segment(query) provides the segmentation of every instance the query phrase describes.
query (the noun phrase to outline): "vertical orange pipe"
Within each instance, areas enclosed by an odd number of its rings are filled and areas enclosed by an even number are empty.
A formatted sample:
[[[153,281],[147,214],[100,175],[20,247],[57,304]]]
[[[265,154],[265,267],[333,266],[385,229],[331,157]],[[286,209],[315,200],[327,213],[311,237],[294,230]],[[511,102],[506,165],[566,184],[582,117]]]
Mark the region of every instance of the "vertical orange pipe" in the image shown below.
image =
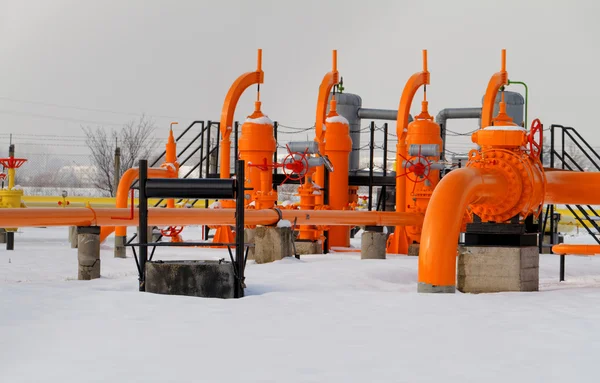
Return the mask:
[[[178,168],[176,150],[176,143],[174,138],[172,129],[170,129],[169,134],[168,140],[166,146],[166,152],[165,159],[167,164],[172,164],[177,170]],[[174,199],[168,199],[166,204],[168,208],[175,208],[175,203]]]
[[[230,150],[231,142],[230,137],[232,130],[233,120],[237,104],[241,96],[246,89],[252,85],[257,84],[262,84],[264,80],[264,73],[262,70],[262,49],[258,49],[257,71],[245,73],[236,79],[236,80],[231,86],[225,98],[222,110],[219,129],[221,133],[220,150],[220,178],[230,178],[230,157],[231,155]]]
[[[406,137],[411,104],[415,94],[419,87],[430,84],[430,75],[427,69],[427,51],[423,49],[423,71],[413,74],[406,83],[401,96],[397,117],[397,135],[398,139],[396,161],[396,212],[404,212],[406,209],[406,179],[403,175],[402,163],[403,159],[407,157]],[[408,251],[408,245],[405,230],[403,226],[397,226],[388,243],[387,251],[390,253],[397,253],[406,254]]]
[[[339,80],[339,73],[337,69],[337,50],[333,50],[332,57],[332,71],[327,73],[323,78],[319,88],[318,100],[317,103],[315,125],[315,140],[318,144],[320,153],[325,153],[326,148],[325,141],[325,133],[323,129],[326,116],[329,95],[334,85],[338,84]],[[322,187],[324,186],[324,170],[323,166],[318,166],[315,172],[314,179],[317,184]],[[323,205],[323,195],[317,195],[315,201],[317,205]]]
[[[347,120],[343,117],[338,115],[336,109],[336,101],[333,97],[330,104],[330,111],[327,117],[326,122],[325,140],[327,144],[325,149],[325,153],[333,165],[333,172],[329,172],[329,206],[334,210],[343,210],[348,206],[349,192],[348,194],[349,184],[349,156],[352,149],[352,142],[349,131],[349,125]],[[332,226],[329,231],[329,242],[330,246],[348,247],[350,243],[349,227],[339,226]]]
[[[502,86],[508,85],[508,74],[506,71],[506,50],[502,49],[501,66],[501,71],[494,74],[490,79],[484,97],[481,119],[481,128],[486,128],[492,124],[493,112],[497,93]]]

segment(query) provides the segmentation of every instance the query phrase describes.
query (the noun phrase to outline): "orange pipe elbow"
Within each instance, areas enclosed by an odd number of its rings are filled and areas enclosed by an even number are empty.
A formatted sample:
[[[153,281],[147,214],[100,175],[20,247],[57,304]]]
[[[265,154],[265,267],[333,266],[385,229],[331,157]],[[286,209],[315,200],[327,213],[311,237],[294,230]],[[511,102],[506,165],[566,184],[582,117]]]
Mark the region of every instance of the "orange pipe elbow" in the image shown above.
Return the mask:
[[[139,168],[130,168],[122,176],[118,186],[116,198],[116,208],[126,208],[128,204],[128,199],[129,191],[133,182],[139,177]],[[164,168],[148,168],[148,178],[156,178],[165,177],[170,178],[175,176],[172,170]],[[117,226],[115,230],[115,235],[120,236],[127,236],[127,230],[125,226]],[[104,229],[105,236],[104,239],[111,233],[111,229]],[[123,218],[128,216],[122,215]]]
[[[502,51],[501,70],[493,75],[490,79],[484,97],[481,118],[481,128],[489,127],[492,123],[493,113],[496,97],[499,90],[502,86],[508,85],[508,74],[506,70],[506,51],[504,48]]]
[[[456,263],[457,243],[464,214],[469,204],[490,202],[508,192],[507,182],[502,175],[491,170],[472,168],[461,168],[448,173],[439,183],[433,193],[424,219],[419,258],[418,276],[419,290],[424,284],[428,287],[445,287],[454,288],[456,275]]]

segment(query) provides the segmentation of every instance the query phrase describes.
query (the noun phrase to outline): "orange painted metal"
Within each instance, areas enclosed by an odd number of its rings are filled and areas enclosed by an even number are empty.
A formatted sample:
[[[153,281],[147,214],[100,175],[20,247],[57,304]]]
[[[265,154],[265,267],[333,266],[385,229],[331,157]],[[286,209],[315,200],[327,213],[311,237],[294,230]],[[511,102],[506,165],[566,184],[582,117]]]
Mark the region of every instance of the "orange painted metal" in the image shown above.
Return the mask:
[[[429,166],[426,177],[420,179],[412,173],[402,176],[406,185],[405,211],[425,214],[430,199],[434,189],[440,180],[440,170],[433,169]],[[419,115],[415,116],[414,121],[408,125],[406,136],[406,146],[419,145],[436,144],[441,152],[443,144],[440,133],[440,126],[433,121],[433,117],[429,115],[427,101],[422,101],[422,111]],[[415,243],[420,243],[422,226],[407,226],[405,229],[409,245]],[[440,151],[435,156],[423,156],[430,164],[440,161]],[[410,162],[406,165],[419,163],[420,159],[416,156],[410,157],[406,156]],[[408,170],[406,166],[396,174],[400,175]]]
[[[220,178],[230,178],[230,151],[231,141],[230,136],[232,132],[233,121],[237,103],[245,90],[252,85],[257,84],[262,84],[264,81],[264,73],[262,70],[262,49],[258,49],[257,70],[253,72],[244,73],[232,84],[226,96],[222,110],[220,124],[221,139],[220,146]]]
[[[139,177],[139,168],[130,168],[122,176],[119,182],[116,197],[116,208],[126,208],[128,204],[128,196],[132,183]],[[112,225],[106,226],[102,225],[100,237],[101,242],[113,232],[118,236],[127,236],[127,230],[122,221],[116,220],[118,226],[116,228]],[[174,176],[176,174],[169,168],[148,168],[148,177],[153,178],[159,178],[164,177],[169,178]],[[130,214],[124,214],[120,217],[128,217]]]
[[[419,258],[418,281],[438,286],[451,286],[455,285],[457,244],[465,211],[470,204],[491,203],[510,192],[508,183],[501,173],[493,169],[463,168],[448,173],[437,186],[430,201],[423,225],[423,232],[421,239]]]
[[[550,204],[583,204],[600,205],[600,172],[574,172],[568,171],[554,170],[546,172],[546,182],[545,203]]]
[[[138,226],[138,209],[134,213],[134,220],[128,221],[122,221],[114,218],[129,215],[129,209],[125,208],[120,209],[106,208],[71,208],[67,209],[45,208],[9,208],[0,210],[0,227],[76,226],[106,226],[117,225]],[[291,210],[281,210],[282,219],[301,224],[332,225],[418,225],[424,220],[421,214],[369,211],[344,211],[322,210],[309,211]],[[192,225],[233,225],[235,221],[235,209],[203,209],[202,211],[193,209],[171,209],[149,208],[149,224],[161,226]],[[275,225],[279,220],[278,212],[270,209],[260,210],[252,210],[245,211],[245,225]]]
[[[320,153],[325,153],[326,148],[325,139],[325,132],[323,128],[325,123],[328,101],[331,90],[335,85],[339,83],[339,73],[337,69],[337,50],[333,50],[332,57],[332,71],[328,72],[323,78],[319,88],[319,90],[316,110],[315,129],[315,141],[317,142]],[[322,188],[324,185],[324,168],[322,165],[317,167],[314,178],[315,182]],[[323,205],[323,195],[317,195],[315,200],[317,205]]]
[[[407,82],[402,93],[398,110],[396,127],[398,140],[397,146],[396,165],[397,176],[401,170],[402,159],[408,157],[406,139],[408,131],[408,122],[410,110],[415,93],[421,86],[430,84],[430,74],[427,68],[427,51],[423,49],[423,70],[412,75]],[[393,234],[388,238],[387,253],[397,253],[406,254],[408,251],[408,239],[404,227],[396,227]],[[407,183],[405,177],[400,177],[396,179],[396,212],[402,212],[406,211],[406,188]]]
[[[481,127],[485,128],[491,125],[496,97],[498,92],[502,86],[508,85],[508,74],[506,70],[506,50],[502,49],[501,66],[501,70],[493,75],[490,79],[484,96],[481,119]]]
[[[241,134],[238,141],[239,155],[241,160],[245,160],[245,187],[254,189],[249,192],[252,198],[245,200],[246,205],[254,201],[256,209],[265,209],[272,208],[277,200],[277,193],[273,189],[272,185],[273,181],[273,155],[275,152],[277,143],[274,137],[273,128],[273,123],[260,110],[261,102],[256,100],[254,113],[248,117],[241,128]],[[254,165],[265,165],[263,167]]]
[[[336,109],[336,101],[333,97],[330,104],[330,111],[327,116],[326,123],[325,140],[326,144],[325,149],[325,154],[329,159],[333,166],[333,172],[329,172],[329,207],[334,210],[342,210],[348,208],[349,198],[349,156],[352,149],[352,142],[349,131],[349,125],[345,118],[338,116]],[[329,242],[330,246],[337,246],[346,247],[350,245],[350,235],[349,228],[336,226],[329,229]]]
[[[557,254],[566,255],[588,255],[586,256],[600,255],[600,245],[595,245],[573,244],[559,244],[553,246],[552,249],[553,253]]]

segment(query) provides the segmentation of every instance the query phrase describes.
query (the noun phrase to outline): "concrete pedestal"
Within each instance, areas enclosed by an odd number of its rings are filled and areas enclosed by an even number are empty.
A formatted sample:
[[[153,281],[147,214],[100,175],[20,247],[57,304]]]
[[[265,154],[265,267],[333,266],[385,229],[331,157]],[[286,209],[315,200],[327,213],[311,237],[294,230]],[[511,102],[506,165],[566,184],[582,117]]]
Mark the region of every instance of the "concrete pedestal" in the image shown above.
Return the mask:
[[[2,228],[0,228],[0,244],[5,244],[7,239],[6,230]]]
[[[539,255],[537,247],[498,247],[464,246],[459,248],[457,285],[458,291],[470,293],[481,293],[515,291],[539,291]]]
[[[322,245],[322,241],[298,241],[298,240],[294,242],[295,246],[297,255],[316,254],[322,254],[323,252]]]
[[[255,235],[254,239],[255,247],[255,251],[254,258],[257,263],[267,263],[282,259],[293,255],[292,242],[292,232],[290,227],[272,227],[258,226],[255,230]]]
[[[232,263],[221,261],[187,260],[189,261],[158,261],[146,263],[145,274],[145,291],[150,293],[218,298],[235,298],[235,275]]]
[[[387,234],[382,232],[370,231],[363,231],[361,238],[361,259],[386,259],[386,250]]]
[[[114,255],[115,258],[126,258],[126,249],[125,245],[127,241],[127,240],[126,236],[115,236]]]
[[[555,239],[554,244],[557,244],[564,243],[564,237],[562,234],[558,234]],[[550,243],[551,235],[546,233],[543,237],[543,245],[549,245]],[[546,247],[547,246],[543,246],[542,249],[542,254],[552,254],[552,251],[550,246]]]
[[[420,248],[420,244],[410,244],[408,248],[408,256],[418,256],[419,254]]]
[[[77,227],[78,247],[78,280],[88,280],[95,279],[100,277],[100,227],[94,226],[89,227]]]
[[[244,232],[244,242],[247,244],[254,244],[255,242],[255,229],[245,229]],[[255,259],[255,248],[253,247],[249,247],[248,250],[248,257],[247,259],[251,260]]]
[[[78,244],[78,237],[77,230],[77,226],[70,226],[69,229],[69,239],[71,247],[72,248],[77,248]]]

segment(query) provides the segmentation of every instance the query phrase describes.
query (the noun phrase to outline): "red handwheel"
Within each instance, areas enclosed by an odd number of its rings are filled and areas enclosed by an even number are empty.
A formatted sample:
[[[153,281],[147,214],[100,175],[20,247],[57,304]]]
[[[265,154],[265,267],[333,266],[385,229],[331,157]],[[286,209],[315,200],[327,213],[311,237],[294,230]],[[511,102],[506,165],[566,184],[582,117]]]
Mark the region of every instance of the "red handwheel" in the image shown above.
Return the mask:
[[[530,131],[528,137],[529,148],[530,152],[530,156],[534,158],[539,158],[541,153],[543,149],[543,125],[539,119],[535,119],[532,123]]]
[[[173,238],[176,237],[182,232],[183,228],[183,226],[169,226],[168,228],[160,230],[162,236],[169,237]]]

